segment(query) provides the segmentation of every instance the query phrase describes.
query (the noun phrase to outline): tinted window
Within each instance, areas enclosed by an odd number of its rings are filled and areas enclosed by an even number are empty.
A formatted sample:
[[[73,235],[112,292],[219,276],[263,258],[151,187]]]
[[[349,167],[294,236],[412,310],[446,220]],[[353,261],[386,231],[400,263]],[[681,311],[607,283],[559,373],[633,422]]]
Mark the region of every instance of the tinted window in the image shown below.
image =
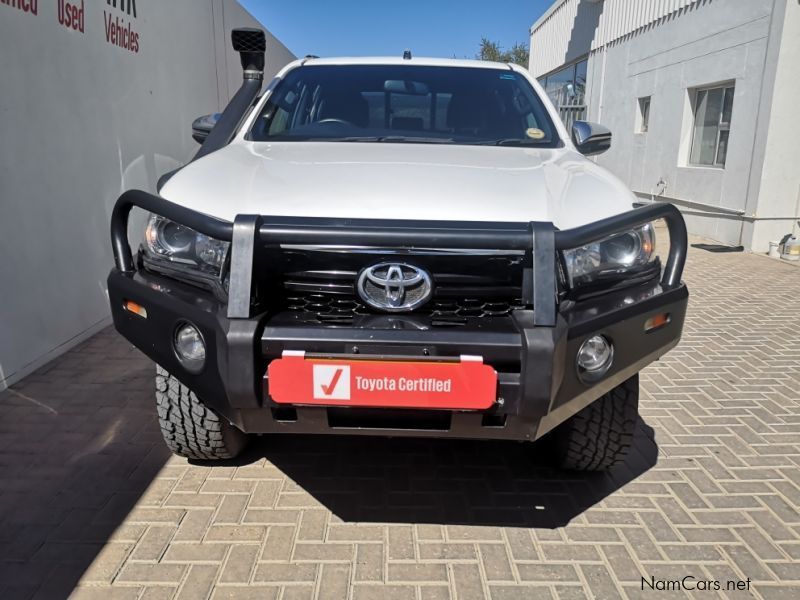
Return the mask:
[[[524,77],[510,70],[455,67],[433,67],[396,65],[318,65],[300,67],[289,72],[264,107],[251,130],[250,139],[262,141],[288,141],[297,140],[398,141],[467,144],[478,143],[497,143],[553,146],[559,142],[548,115],[538,96]]]

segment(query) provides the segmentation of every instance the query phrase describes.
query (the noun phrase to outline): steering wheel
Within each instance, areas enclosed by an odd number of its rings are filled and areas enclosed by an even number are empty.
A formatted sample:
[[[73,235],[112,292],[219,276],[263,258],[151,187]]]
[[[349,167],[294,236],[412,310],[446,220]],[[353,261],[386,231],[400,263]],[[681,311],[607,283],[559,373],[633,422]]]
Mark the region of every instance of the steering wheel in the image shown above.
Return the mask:
[[[317,122],[318,124],[337,123],[343,125],[350,126],[354,126],[354,124],[346,120],[338,118],[326,118]]]

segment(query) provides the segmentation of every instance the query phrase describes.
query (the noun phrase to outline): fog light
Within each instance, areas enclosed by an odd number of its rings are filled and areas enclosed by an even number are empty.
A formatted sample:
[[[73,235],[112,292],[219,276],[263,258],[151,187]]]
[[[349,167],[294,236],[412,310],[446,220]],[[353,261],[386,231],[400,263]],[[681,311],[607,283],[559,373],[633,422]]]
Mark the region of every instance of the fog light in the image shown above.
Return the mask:
[[[200,333],[194,325],[184,322],[176,328],[173,341],[173,345],[178,358],[185,368],[191,372],[197,372],[201,370],[204,364],[206,353],[205,343]]]
[[[590,382],[597,381],[607,372],[611,365],[613,360],[613,346],[605,337],[597,335],[588,339],[581,345],[576,358],[579,376],[583,381]]]

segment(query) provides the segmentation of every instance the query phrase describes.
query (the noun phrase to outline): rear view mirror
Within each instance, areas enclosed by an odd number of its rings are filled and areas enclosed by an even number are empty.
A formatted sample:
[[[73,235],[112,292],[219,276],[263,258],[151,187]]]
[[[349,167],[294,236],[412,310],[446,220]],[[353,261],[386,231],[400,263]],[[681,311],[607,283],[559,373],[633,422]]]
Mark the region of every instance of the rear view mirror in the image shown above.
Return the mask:
[[[386,80],[384,86],[384,91],[388,93],[394,93],[414,95],[426,95],[430,93],[428,85],[424,83],[410,80]]]
[[[604,152],[610,148],[612,136],[611,131],[602,125],[585,121],[575,121],[572,127],[572,139],[578,151],[586,156],[599,154]]]
[[[192,136],[195,141],[202,144],[221,117],[221,113],[217,113],[199,117],[192,122]]]

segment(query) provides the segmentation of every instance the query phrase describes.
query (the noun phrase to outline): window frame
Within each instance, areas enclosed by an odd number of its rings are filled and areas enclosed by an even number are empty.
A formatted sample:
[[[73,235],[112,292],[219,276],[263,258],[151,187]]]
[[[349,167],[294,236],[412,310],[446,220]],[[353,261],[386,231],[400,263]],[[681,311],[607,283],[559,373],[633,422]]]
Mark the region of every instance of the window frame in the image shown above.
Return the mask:
[[[691,105],[692,116],[690,142],[687,163],[688,167],[721,169],[725,169],[726,165],[731,125],[736,83],[735,80],[717,84],[692,88]],[[697,137],[698,113],[700,108],[701,94],[704,93],[706,98],[713,90],[722,90],[722,95],[719,106],[719,112],[715,127],[716,131],[713,163],[696,162],[691,159],[698,141]],[[725,144],[725,159],[720,163],[720,143],[723,132],[727,132],[727,140]],[[731,107],[729,120],[724,122],[725,112],[725,103],[729,93],[731,96]]]

